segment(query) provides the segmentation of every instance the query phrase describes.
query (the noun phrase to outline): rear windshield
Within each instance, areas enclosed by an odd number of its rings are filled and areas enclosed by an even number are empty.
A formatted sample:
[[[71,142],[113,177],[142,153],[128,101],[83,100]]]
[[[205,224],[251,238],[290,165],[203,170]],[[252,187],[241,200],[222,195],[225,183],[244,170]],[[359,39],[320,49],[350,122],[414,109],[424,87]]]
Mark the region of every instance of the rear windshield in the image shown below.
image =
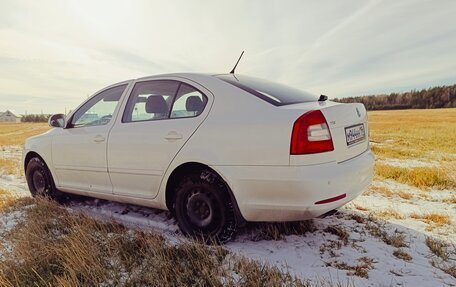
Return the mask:
[[[318,100],[317,97],[309,93],[284,85],[265,80],[252,77],[239,75],[226,74],[224,75],[216,75],[216,77],[243,90],[276,106],[307,102],[313,102]]]

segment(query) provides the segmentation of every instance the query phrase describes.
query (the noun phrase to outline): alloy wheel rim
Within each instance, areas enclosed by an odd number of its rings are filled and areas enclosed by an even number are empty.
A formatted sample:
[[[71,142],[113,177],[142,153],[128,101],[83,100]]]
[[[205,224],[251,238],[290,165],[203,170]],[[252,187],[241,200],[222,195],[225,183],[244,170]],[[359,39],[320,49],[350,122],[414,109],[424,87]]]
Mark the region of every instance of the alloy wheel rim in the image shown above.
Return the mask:
[[[34,187],[37,193],[40,194],[44,195],[46,190],[46,181],[45,177],[41,171],[40,170],[36,170],[33,174],[32,179]]]
[[[214,212],[213,201],[208,193],[203,192],[201,189],[196,189],[191,192],[187,198],[186,207],[186,213],[191,223],[199,228],[206,229],[210,227],[214,220]]]

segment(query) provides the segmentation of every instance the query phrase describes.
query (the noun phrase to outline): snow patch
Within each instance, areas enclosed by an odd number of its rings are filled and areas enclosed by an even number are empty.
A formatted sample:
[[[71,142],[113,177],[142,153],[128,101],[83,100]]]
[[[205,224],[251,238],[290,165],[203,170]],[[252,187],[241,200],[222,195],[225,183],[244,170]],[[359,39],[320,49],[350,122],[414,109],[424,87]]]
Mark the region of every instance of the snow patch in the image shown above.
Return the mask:
[[[157,230],[169,232],[178,232],[178,228],[173,218],[168,214],[170,213],[161,210],[126,204],[117,203],[109,201],[94,199],[91,199],[80,202],[76,201],[70,203],[68,207],[71,210],[85,213],[97,218],[117,221],[128,227],[152,230]]]
[[[22,153],[23,147],[19,145],[15,145],[11,146],[2,146],[0,149],[0,158],[16,159],[19,160],[22,158]]]
[[[0,213],[0,244],[4,249],[7,253],[12,251],[12,247],[11,242],[5,240],[5,235],[9,232],[18,224],[23,221],[25,212],[25,210],[17,210],[5,213]],[[0,261],[2,260],[3,256],[3,254],[0,248]]]
[[[389,218],[387,221],[412,229],[428,236],[432,236],[448,242],[456,243],[456,205],[446,200],[453,198],[456,194],[456,190],[438,190],[432,189],[425,191],[419,189],[408,185],[399,183],[393,180],[385,180],[383,181],[373,181],[372,186],[385,188],[396,194],[401,192],[405,192],[413,196],[409,199],[403,199],[398,196],[392,197],[386,197],[379,193],[372,192],[360,196],[344,207],[348,209],[356,210],[366,214],[391,210],[403,218]],[[419,219],[415,219],[410,216],[413,214],[421,215],[432,214],[436,214],[450,217],[451,225],[435,226],[426,223]],[[360,211],[359,206],[364,209],[366,211]]]
[[[413,159],[396,159],[389,158],[385,159],[377,159],[378,163],[396,167],[407,168],[412,168],[427,167],[431,168],[440,166],[439,165],[439,163],[435,161],[425,161]]]

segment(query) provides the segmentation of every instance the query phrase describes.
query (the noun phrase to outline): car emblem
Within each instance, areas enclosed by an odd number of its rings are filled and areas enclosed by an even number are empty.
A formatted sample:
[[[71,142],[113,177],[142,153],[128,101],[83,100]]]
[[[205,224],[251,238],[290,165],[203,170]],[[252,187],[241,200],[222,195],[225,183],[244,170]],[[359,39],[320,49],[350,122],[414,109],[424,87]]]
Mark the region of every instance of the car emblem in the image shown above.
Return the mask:
[[[361,113],[360,112],[357,107],[356,110],[358,117],[361,117]]]

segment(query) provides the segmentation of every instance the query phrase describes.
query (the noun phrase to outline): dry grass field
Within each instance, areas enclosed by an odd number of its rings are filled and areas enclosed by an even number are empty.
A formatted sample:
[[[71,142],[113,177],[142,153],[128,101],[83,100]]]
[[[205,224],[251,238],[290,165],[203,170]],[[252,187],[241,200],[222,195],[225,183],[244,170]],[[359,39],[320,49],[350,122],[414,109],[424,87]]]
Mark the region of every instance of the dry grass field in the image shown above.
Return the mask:
[[[311,286],[311,285],[273,267],[265,266],[257,262],[236,256],[226,256],[230,253],[221,246],[209,246],[196,242],[187,242],[177,245],[169,242],[161,234],[130,230],[115,222],[102,222],[84,215],[73,214],[54,203],[44,199],[37,199],[30,205],[20,228],[22,232],[11,232],[9,236],[11,241],[15,242],[14,251],[6,254],[0,262],[0,286],[261,286]],[[15,207],[16,213],[21,210]]]
[[[15,174],[15,178],[23,181],[23,174],[18,167],[18,150],[25,138],[48,130],[47,124],[28,124],[0,125],[0,286],[135,286],[139,285],[248,286],[335,286],[378,285],[386,279],[409,286],[456,286],[456,211],[454,207],[456,203],[456,109],[379,111],[369,112],[369,121],[371,145],[376,156],[375,181],[364,194],[345,207],[337,216],[294,224],[261,224],[248,227],[239,240],[226,247],[201,245],[197,242],[175,239],[175,233],[165,234],[126,227],[123,212],[131,207],[120,207],[115,221],[108,219],[100,220],[80,211],[80,205],[63,208],[46,200],[27,197],[16,198],[8,189],[9,183],[2,185],[1,174]],[[105,214],[97,201],[90,206],[81,208],[100,215]],[[320,279],[308,281],[306,276],[294,276],[307,269],[307,275],[317,271]],[[344,273],[329,273],[338,277],[335,281],[326,279],[327,270],[336,270]],[[289,260],[284,268],[279,268],[277,256]],[[169,215],[158,215],[161,222],[168,222]],[[313,267],[318,260],[324,267]],[[309,261],[301,261],[307,256]]]
[[[456,179],[454,171],[456,170],[456,109],[436,109],[434,110],[415,110],[375,111],[369,112],[369,121],[371,145],[376,157],[375,175],[376,180],[367,193],[381,195],[387,198],[399,197],[405,200],[416,198],[426,199],[430,201],[440,200],[447,203],[454,203],[456,198]],[[390,183],[396,183],[404,184],[412,188],[397,188],[393,185],[375,185],[380,182],[390,179]],[[434,196],[440,189],[443,196]]]
[[[377,144],[373,148],[377,156],[382,156],[411,159],[412,158],[425,158],[431,160],[456,160],[456,147],[455,143],[456,135],[456,109],[430,109],[428,110],[405,110],[383,111],[372,111],[368,113],[369,118],[370,136],[370,141]]]
[[[9,174],[22,175],[24,174],[23,169],[18,160],[18,156],[24,143],[26,138],[40,134],[50,129],[49,125],[46,123],[0,123],[0,169],[2,169],[4,173]]]
[[[437,109],[435,110],[409,110],[387,111],[374,111],[369,113],[370,137],[372,148],[377,158],[376,167],[376,175],[382,178],[394,179],[399,182],[422,188],[436,188],[443,189],[448,188],[452,189],[456,188],[456,178],[454,172],[456,168],[456,109]]]
[[[26,138],[42,133],[50,129],[49,125],[46,123],[4,123],[0,123],[0,148],[4,146],[21,145],[23,144]]]

